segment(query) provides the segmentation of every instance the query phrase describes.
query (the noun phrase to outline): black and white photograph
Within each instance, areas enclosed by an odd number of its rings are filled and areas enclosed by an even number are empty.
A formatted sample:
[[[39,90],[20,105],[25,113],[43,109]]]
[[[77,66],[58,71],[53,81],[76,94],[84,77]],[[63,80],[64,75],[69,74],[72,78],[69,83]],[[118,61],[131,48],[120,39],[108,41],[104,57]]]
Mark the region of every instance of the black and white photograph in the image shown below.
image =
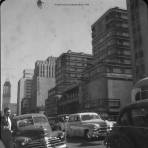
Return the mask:
[[[148,148],[148,0],[0,0],[0,10],[1,48],[0,52],[1,58],[1,87],[0,110],[0,148]]]

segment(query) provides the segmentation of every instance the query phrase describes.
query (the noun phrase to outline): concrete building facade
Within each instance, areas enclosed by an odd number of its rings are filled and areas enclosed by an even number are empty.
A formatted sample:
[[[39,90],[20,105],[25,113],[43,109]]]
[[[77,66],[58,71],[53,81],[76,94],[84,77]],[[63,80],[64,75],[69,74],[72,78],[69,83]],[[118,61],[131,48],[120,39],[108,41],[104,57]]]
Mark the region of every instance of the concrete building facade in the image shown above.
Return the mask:
[[[70,50],[66,52],[68,53],[64,53],[60,55],[57,59],[56,64],[56,86],[61,97],[58,102],[58,114],[65,112],[62,108],[67,108],[66,113],[71,112],[71,108],[68,108],[69,105],[72,104],[71,107],[74,106],[72,107],[76,106],[76,104],[74,105],[73,100],[69,98],[65,97],[65,95],[71,86],[78,85],[80,82],[82,78],[83,71],[88,64],[89,63],[92,61],[92,55],[83,53],[72,52],[71,50]],[[67,100],[67,99],[69,99],[68,103]],[[73,94],[73,90],[70,91],[70,92],[72,91]]]
[[[28,112],[30,112],[30,107],[32,96],[32,80],[34,72],[32,69],[25,69],[23,72],[23,77],[18,81],[18,85],[17,98],[17,114],[19,115],[23,112],[21,106],[22,103],[21,103],[24,98],[28,98],[30,102],[28,108],[29,109]]]
[[[36,61],[35,66],[33,80],[33,89],[32,96],[33,94],[32,103],[32,109],[34,110],[38,109],[41,110],[45,110],[45,101],[48,97],[48,90],[49,90],[54,87],[55,87],[55,66],[56,58],[54,57],[50,57],[43,61]]]
[[[104,114],[109,114],[114,115],[118,114],[120,108],[131,102],[130,96],[130,92],[132,88],[132,73],[131,58],[131,54],[128,23],[127,11],[116,7],[111,9],[110,9],[92,25],[92,47],[94,59],[93,64],[87,67],[84,71],[82,86],[83,98],[82,100],[84,100],[83,107],[84,110],[93,111],[91,110]]]
[[[64,53],[59,56],[56,61],[56,74],[55,72],[56,80],[56,87],[62,92],[70,86],[74,84],[77,84],[81,80],[83,71],[84,69],[87,65],[92,59],[92,55],[83,53],[72,52],[71,50],[70,50],[66,52],[68,53]]]
[[[58,114],[58,103],[57,105],[58,99],[58,92],[57,87],[55,87],[51,89],[48,91],[48,97],[45,101],[45,112],[48,117],[55,116]]]

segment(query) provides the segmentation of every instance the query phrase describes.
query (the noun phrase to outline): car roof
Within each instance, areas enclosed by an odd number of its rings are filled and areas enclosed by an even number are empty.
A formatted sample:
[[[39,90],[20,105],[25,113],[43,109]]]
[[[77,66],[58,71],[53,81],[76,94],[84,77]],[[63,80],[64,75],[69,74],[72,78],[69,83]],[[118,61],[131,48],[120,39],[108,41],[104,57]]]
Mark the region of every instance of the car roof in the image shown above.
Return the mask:
[[[140,100],[130,104],[125,107],[121,109],[121,113],[125,111],[126,110],[133,108],[142,107],[148,107],[148,99],[143,99],[145,100]]]
[[[99,115],[97,113],[93,112],[84,112],[82,113],[77,113],[69,115],[69,116],[74,115],[89,115],[87,114],[92,115]]]
[[[42,117],[40,116],[45,117],[47,117],[43,114],[36,113],[32,113],[30,114],[26,114],[15,116],[14,119],[24,118],[31,117],[40,117],[38,116]]]

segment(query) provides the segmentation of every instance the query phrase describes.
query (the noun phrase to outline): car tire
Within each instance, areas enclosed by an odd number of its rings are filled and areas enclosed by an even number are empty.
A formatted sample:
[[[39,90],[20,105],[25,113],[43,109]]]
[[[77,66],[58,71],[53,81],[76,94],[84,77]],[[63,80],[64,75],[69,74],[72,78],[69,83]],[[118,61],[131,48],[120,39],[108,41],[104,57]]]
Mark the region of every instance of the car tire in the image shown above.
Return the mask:
[[[90,138],[89,130],[85,130],[84,135],[85,140],[90,141],[91,137]]]

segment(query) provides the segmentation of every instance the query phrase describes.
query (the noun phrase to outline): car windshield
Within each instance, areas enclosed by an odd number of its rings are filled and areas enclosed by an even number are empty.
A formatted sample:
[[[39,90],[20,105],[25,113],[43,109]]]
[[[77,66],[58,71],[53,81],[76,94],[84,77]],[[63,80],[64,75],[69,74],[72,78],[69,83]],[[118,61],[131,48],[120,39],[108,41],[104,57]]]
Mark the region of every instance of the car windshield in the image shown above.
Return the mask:
[[[23,127],[33,125],[33,121],[32,117],[28,117],[24,119],[21,119],[17,120],[17,127]]]
[[[93,114],[88,114],[86,115],[82,115],[81,118],[83,120],[88,120],[97,119],[101,119],[99,115]]]

